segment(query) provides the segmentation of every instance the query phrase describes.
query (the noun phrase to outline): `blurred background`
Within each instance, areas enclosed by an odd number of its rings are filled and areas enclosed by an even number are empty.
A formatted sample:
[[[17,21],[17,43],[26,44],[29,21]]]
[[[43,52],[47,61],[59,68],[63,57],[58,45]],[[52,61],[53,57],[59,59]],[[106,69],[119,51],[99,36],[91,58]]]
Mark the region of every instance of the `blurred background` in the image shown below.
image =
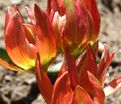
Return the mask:
[[[101,20],[100,39],[101,43],[107,43],[111,52],[114,51],[116,52],[116,56],[115,56],[111,65],[110,66],[108,71],[106,83],[107,83],[114,78],[120,76],[121,74],[121,0],[97,0],[97,3],[101,18]],[[22,74],[24,73],[15,72],[8,70],[7,70],[0,66],[0,104],[45,104],[45,103],[41,95],[38,90],[36,83],[36,80],[34,75],[27,73]],[[24,8],[25,6],[29,6],[32,10],[33,8],[34,3],[36,3],[41,6],[41,7],[46,8],[46,1],[48,0],[0,0],[0,55],[4,56],[5,52],[1,53],[1,50],[4,49],[4,26],[5,16],[6,10],[8,6],[11,7],[14,5],[17,5],[21,12],[21,13],[25,20],[29,19],[28,18],[28,16]],[[106,104],[121,104],[121,90],[120,90],[113,95],[107,98],[106,99]]]

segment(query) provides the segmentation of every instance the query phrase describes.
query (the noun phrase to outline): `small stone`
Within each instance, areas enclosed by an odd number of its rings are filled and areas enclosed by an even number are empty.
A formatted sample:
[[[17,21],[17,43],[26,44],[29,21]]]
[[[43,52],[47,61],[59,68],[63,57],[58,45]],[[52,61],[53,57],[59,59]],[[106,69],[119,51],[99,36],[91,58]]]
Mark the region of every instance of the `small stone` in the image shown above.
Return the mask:
[[[21,4],[22,0],[11,0],[11,4],[17,5]]]

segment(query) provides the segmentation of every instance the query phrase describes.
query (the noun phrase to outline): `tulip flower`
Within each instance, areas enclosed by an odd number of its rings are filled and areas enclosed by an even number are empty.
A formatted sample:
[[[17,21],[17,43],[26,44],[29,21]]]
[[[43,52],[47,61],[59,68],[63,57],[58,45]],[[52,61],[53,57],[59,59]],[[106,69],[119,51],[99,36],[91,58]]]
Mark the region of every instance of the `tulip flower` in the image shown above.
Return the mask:
[[[121,77],[117,78],[112,81],[106,86],[104,86],[105,81],[106,77],[106,73],[109,66],[111,62],[114,55],[114,53],[111,54],[109,53],[107,45],[105,45],[104,51],[101,59],[98,64],[96,61],[96,55],[90,44],[88,44],[86,50],[80,55],[78,59],[74,60],[76,59],[71,55],[69,50],[65,47],[64,49],[65,53],[65,60],[62,67],[58,77],[53,86],[47,76],[47,75],[43,70],[39,61],[39,55],[36,61],[36,71],[38,86],[40,90],[43,97],[47,103],[48,104],[81,104],[79,103],[88,104],[104,104],[105,100],[105,97],[111,95],[121,87]]]
[[[3,59],[0,59],[0,64],[10,69],[18,71],[31,71],[35,66],[35,62],[36,54],[38,51],[41,58],[41,62],[44,67],[49,65],[53,58],[55,58],[57,53],[57,42],[54,30],[50,21],[45,11],[44,11],[35,4],[34,9],[34,16],[28,7],[27,9],[26,7],[27,12],[30,17],[31,23],[25,23],[20,12],[16,6],[13,7],[13,11],[12,9],[11,11],[9,7],[6,14],[5,27],[4,31],[5,33],[5,47],[8,54],[10,58],[16,66],[10,64],[5,62]]]
[[[96,4],[96,1],[94,0],[48,0],[48,13],[50,17],[50,19],[56,32],[56,34],[58,38],[59,43],[59,47],[63,50],[64,49],[63,46],[64,45],[62,39],[63,38],[65,39],[66,43],[70,50],[72,54],[79,56],[79,54],[83,51],[86,46],[87,43],[90,42],[92,46],[93,45],[97,44],[99,31],[100,29],[100,18]]]
[[[36,63],[36,75],[38,86],[42,95],[44,99],[47,104],[77,104],[75,103],[79,104],[81,102],[85,104],[93,104],[93,102],[91,98],[85,90],[79,86],[76,87],[75,91],[73,91],[70,85],[68,73],[67,71],[59,77],[57,79],[54,85],[54,87],[52,84],[46,73],[44,71],[41,65],[40,60],[39,54],[37,54]]]

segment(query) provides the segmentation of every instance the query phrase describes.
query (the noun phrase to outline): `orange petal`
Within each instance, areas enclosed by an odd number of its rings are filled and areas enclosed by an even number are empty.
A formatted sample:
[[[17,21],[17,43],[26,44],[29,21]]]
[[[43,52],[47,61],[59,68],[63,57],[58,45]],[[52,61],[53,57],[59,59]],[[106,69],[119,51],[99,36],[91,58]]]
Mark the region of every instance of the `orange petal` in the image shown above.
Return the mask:
[[[83,67],[87,72],[87,70],[91,72],[93,75],[97,77],[97,70],[96,57],[95,53],[90,44],[87,45],[87,50],[85,62],[83,66]]]
[[[12,16],[12,14],[10,8],[7,8],[6,16],[5,17],[5,21],[4,32],[5,32],[10,19]]]
[[[88,77],[91,84],[92,90],[91,89],[92,93],[91,96],[92,96],[94,103],[95,104],[104,104],[105,100],[105,96],[101,85],[100,83],[94,75],[88,71],[87,74],[88,72]]]
[[[16,7],[18,6],[14,6],[11,11],[11,8],[8,7],[6,13],[5,19],[5,23],[4,32],[6,31],[7,25],[8,25],[9,21],[15,12],[18,12],[21,18],[22,22],[24,21],[20,12],[18,8]]]
[[[50,18],[51,18],[53,27],[58,40],[58,44],[59,48],[61,48],[62,50],[63,47],[61,43],[61,39],[59,38],[61,38],[61,34],[65,26],[66,22],[66,16],[65,15],[61,16],[60,15],[58,12],[56,12],[53,14],[53,18],[51,15]]]
[[[42,65],[46,65],[47,64],[56,56],[57,52],[57,42],[54,30],[53,29],[52,24],[50,22],[49,18],[45,12],[36,5],[35,4],[34,8],[36,23],[35,27],[36,35],[36,45],[39,51],[40,57],[41,57],[41,61]]]
[[[36,73],[37,83],[40,91],[43,97],[47,103],[48,104],[50,104],[52,96],[53,88],[53,87],[47,75],[44,71],[40,63],[40,58],[38,53],[37,52],[36,65]]]
[[[9,64],[2,59],[0,57],[0,65],[1,65],[11,70],[16,71],[22,72],[26,72],[26,71],[16,66],[14,66],[11,64]]]
[[[85,45],[84,45],[87,41],[87,39],[89,35],[89,23],[88,16],[84,8],[81,4],[82,3],[76,2],[78,3],[74,2],[74,4],[72,0],[71,1],[71,2],[68,1],[65,3],[66,7],[66,24],[63,30],[62,34],[64,37],[67,43],[68,46],[68,48],[69,46],[72,51],[74,55],[80,54],[82,51]]]
[[[121,88],[121,77],[119,77],[117,78],[112,80],[104,89],[105,96],[110,96],[111,95]]]
[[[106,78],[106,76],[107,70],[112,61],[113,57],[114,57],[115,53],[110,54],[108,48],[108,46],[106,45],[104,45],[104,51],[102,55],[101,60],[98,65],[98,78],[101,84],[103,85]]]
[[[70,81],[69,77],[68,72],[66,72],[63,74],[58,78],[57,79],[54,85],[53,92],[52,100],[52,104],[69,104],[69,103],[71,100],[73,93],[72,89],[70,85]]]
[[[17,12],[18,12],[18,13],[20,16],[22,22],[24,22],[24,20],[17,6],[15,4],[13,8],[14,13]]]
[[[86,91],[81,87],[79,86],[78,85],[75,89],[74,93],[71,104],[94,104],[93,101]]]
[[[96,1],[97,0],[82,0],[82,2],[84,6],[87,10],[89,14],[90,17],[91,15],[92,22],[91,26],[93,30],[92,31],[92,36],[90,37],[92,41],[94,39],[95,40],[98,36],[100,28],[100,16],[97,8]]]
[[[96,78],[97,76],[97,70],[96,57],[94,52],[93,51],[92,47],[88,44],[87,49],[85,54],[87,55],[83,56],[82,59],[83,59],[81,64],[80,67],[79,71],[81,72],[79,72],[80,76],[79,74],[80,78],[80,85],[84,88],[89,92],[91,92],[91,85],[88,78],[87,71],[90,71]],[[78,57],[80,58],[81,58],[81,57]]]
[[[9,22],[6,29],[5,36],[5,46],[8,54],[11,59],[15,64],[24,69],[29,69],[33,66],[35,65],[35,61],[36,51],[35,47],[31,44],[29,44],[25,36],[25,33],[23,29],[21,17],[20,17],[18,12],[15,12],[14,14],[9,21]]]

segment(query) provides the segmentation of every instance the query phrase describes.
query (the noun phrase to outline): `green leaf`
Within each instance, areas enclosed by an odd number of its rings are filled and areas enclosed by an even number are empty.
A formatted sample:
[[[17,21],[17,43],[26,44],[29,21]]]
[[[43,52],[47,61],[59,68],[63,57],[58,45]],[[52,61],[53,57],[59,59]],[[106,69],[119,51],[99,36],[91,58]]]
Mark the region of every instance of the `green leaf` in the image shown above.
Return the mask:
[[[4,59],[6,62],[11,62],[11,61],[5,49],[4,48],[0,48],[0,58]]]

